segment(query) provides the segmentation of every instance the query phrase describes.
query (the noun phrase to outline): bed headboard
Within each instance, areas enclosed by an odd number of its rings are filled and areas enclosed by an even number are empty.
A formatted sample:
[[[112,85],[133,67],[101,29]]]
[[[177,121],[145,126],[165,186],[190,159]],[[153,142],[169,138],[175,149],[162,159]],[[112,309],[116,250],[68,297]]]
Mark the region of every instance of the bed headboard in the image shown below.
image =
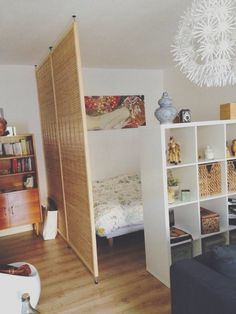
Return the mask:
[[[100,180],[126,173],[132,174],[133,173],[140,173],[140,167],[139,158],[140,152],[139,131],[136,127],[132,129],[114,129],[110,130],[90,131],[88,133],[88,137],[89,151],[92,180]]]

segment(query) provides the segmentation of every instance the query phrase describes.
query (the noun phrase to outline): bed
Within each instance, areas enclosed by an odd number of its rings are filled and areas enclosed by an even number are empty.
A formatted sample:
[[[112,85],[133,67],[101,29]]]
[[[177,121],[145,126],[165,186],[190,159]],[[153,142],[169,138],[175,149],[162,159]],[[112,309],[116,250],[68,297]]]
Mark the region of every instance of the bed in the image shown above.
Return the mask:
[[[109,244],[112,246],[114,237],[140,230],[143,230],[143,212],[141,186],[140,176],[136,174],[126,174],[99,181],[93,181],[93,192],[94,206],[95,222],[96,234],[101,237],[105,237],[109,240]]]

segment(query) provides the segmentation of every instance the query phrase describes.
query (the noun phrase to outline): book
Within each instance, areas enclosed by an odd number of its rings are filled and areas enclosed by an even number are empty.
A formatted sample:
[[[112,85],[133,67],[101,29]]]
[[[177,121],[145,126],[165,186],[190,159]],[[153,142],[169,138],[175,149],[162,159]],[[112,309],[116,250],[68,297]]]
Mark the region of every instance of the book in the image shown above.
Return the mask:
[[[31,155],[33,154],[33,150],[32,141],[30,140],[26,140],[27,153]]]
[[[18,164],[17,159],[13,158],[15,159],[12,159],[11,172],[13,173],[17,173],[18,169]]]
[[[23,155],[22,154],[22,150],[20,142],[15,142],[13,145],[13,149],[14,155],[19,156]]]
[[[174,226],[173,225],[170,229],[170,242],[172,243],[176,243],[188,240],[192,240],[192,238],[191,234],[188,233]]]
[[[20,141],[22,153],[22,155],[27,155],[28,151],[27,153],[27,149],[26,140],[25,139],[21,139]]]
[[[3,145],[4,151],[6,156],[10,156],[14,155],[13,148],[13,144],[11,143],[4,143]]]
[[[27,168],[28,171],[32,171],[33,170],[32,165],[32,159],[29,157],[27,161],[28,170]]]
[[[229,203],[235,203],[236,205],[236,198],[229,197],[228,200]]]

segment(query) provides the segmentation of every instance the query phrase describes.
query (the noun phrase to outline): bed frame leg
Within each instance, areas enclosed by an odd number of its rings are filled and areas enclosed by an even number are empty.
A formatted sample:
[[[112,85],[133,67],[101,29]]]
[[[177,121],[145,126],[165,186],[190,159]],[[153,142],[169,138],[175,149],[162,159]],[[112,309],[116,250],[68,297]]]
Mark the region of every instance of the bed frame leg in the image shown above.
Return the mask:
[[[108,238],[108,243],[111,248],[112,248],[114,243],[114,239],[112,238]]]

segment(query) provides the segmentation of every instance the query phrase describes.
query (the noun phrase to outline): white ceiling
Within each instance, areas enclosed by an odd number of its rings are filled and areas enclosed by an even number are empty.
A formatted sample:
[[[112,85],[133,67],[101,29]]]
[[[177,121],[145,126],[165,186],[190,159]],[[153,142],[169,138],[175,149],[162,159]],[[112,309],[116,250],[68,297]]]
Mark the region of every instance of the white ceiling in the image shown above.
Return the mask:
[[[38,64],[47,55],[49,46],[53,46],[72,20],[71,16],[75,14],[79,23],[80,45],[83,67],[135,68],[163,68],[172,64],[170,49],[178,24],[179,18],[190,4],[192,0],[0,0],[0,64],[31,65]]]

